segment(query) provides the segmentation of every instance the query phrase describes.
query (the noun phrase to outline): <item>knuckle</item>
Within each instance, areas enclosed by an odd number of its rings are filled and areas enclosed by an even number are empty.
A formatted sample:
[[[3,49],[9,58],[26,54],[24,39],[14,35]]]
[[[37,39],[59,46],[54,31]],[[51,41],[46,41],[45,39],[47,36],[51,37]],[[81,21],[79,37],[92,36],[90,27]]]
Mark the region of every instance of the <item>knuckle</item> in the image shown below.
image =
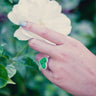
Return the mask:
[[[56,81],[60,80],[59,76],[56,74],[54,74],[53,77],[54,81]]]
[[[62,46],[58,46],[56,53],[58,58],[62,60],[67,60],[65,59],[69,58],[68,49],[64,49],[64,48],[63,44]]]
[[[61,83],[62,77],[60,77],[60,74],[55,74],[57,73],[53,74],[53,82],[59,84]]]
[[[59,56],[59,58],[63,60],[63,59],[67,57],[66,53],[62,52],[60,52],[58,56]]]
[[[44,28],[41,34],[42,37],[48,37],[48,34],[47,29]]]
[[[38,40],[34,39],[32,39],[28,42],[31,47],[37,46],[36,45],[36,41]]]
[[[47,37],[49,35],[45,32],[42,32],[41,35],[43,37]]]
[[[80,41],[73,39],[74,40],[70,41],[70,43],[73,47],[78,48],[83,45]]]
[[[69,57],[70,59],[69,55],[65,54],[67,53],[61,52],[63,53],[60,53],[59,57],[61,60],[62,61],[67,63],[68,59]]]

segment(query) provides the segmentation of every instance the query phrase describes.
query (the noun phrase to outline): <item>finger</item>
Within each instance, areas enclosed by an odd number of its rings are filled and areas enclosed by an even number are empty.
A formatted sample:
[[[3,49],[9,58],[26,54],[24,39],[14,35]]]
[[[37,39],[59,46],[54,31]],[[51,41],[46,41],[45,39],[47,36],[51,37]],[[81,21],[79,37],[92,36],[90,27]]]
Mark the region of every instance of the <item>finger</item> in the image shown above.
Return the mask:
[[[40,53],[38,53],[35,58],[37,58],[35,59],[39,62],[40,59],[44,57],[49,57],[47,55]]]
[[[51,72],[48,68],[45,70],[41,69],[41,71],[45,77],[46,77],[50,80],[52,80],[52,70]],[[36,60],[39,62],[40,59],[44,57],[49,57],[47,55],[40,53],[39,52],[36,56]]]
[[[46,65],[46,69],[49,70],[48,66],[49,62],[49,58],[47,57],[50,57],[41,53],[38,53],[35,58],[36,58],[37,62],[38,60],[39,65],[42,65],[40,66],[39,66],[41,70],[41,66],[43,65],[40,64],[40,60],[44,57],[46,57],[47,60]],[[44,64],[44,66],[45,66],[45,65]]]
[[[40,53],[38,53],[35,58],[37,58],[35,59],[39,62],[40,59],[44,57],[47,57],[48,59],[47,65],[47,69],[53,72],[54,72],[55,68],[54,65],[54,61],[47,55]]]
[[[47,55],[53,57],[51,58],[55,58],[57,55],[56,56],[57,52],[55,50],[55,48],[56,50],[55,45],[52,45],[40,40],[34,39],[30,39],[29,42],[29,46],[33,49],[39,52]]]
[[[43,70],[41,69],[42,74],[51,81],[53,81],[53,72],[48,70]]]
[[[67,41],[67,36],[64,35],[49,29],[43,26],[39,25],[29,22],[28,21],[24,27],[23,25],[23,28],[36,34],[54,43],[58,45],[59,45],[63,44],[66,39]]]

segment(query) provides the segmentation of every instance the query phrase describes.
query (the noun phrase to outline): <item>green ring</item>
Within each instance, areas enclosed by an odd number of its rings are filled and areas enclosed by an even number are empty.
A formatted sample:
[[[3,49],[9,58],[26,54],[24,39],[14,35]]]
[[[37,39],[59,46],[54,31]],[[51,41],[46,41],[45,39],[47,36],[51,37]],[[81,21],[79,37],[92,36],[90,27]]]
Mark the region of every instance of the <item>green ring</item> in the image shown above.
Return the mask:
[[[48,67],[47,66],[48,58],[44,57],[39,60],[40,67],[44,70]]]

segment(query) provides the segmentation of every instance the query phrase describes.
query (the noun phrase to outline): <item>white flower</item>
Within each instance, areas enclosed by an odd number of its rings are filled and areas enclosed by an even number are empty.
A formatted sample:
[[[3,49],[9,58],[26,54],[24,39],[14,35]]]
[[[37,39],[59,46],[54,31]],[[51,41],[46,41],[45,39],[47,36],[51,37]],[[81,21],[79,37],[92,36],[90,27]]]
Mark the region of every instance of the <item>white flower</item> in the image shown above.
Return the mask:
[[[63,34],[66,35],[68,35],[71,31],[71,23],[69,19],[62,13],[61,14],[61,10],[62,10],[60,5],[55,1],[45,0],[20,0],[18,4],[14,6],[12,11],[8,14],[8,18],[14,23],[18,25],[19,25],[19,22],[22,21],[26,21],[33,22],[33,23],[42,25],[48,28],[50,28],[50,29]],[[18,29],[17,29],[14,35],[16,37],[20,40],[27,40],[31,38],[44,39],[31,32],[25,30],[21,27]]]

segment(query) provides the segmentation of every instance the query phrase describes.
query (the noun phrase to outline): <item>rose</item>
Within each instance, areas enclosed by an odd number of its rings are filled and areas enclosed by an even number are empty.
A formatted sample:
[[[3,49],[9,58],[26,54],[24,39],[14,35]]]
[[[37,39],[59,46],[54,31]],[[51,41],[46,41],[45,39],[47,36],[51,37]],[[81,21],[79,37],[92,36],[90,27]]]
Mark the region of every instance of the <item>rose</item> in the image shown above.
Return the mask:
[[[71,23],[69,19],[62,13],[61,14],[61,10],[62,10],[60,5],[55,1],[43,0],[20,0],[18,4],[14,6],[12,11],[8,14],[8,18],[14,23],[18,25],[19,25],[19,22],[22,21],[27,21],[32,22],[36,24],[38,24],[42,26],[44,26],[50,29],[63,34],[66,35],[68,35],[70,33],[71,29]],[[16,37],[20,40],[29,40],[31,38],[44,39],[31,32],[27,31],[26,31],[21,27],[18,29],[17,29],[14,35],[14,37]]]

